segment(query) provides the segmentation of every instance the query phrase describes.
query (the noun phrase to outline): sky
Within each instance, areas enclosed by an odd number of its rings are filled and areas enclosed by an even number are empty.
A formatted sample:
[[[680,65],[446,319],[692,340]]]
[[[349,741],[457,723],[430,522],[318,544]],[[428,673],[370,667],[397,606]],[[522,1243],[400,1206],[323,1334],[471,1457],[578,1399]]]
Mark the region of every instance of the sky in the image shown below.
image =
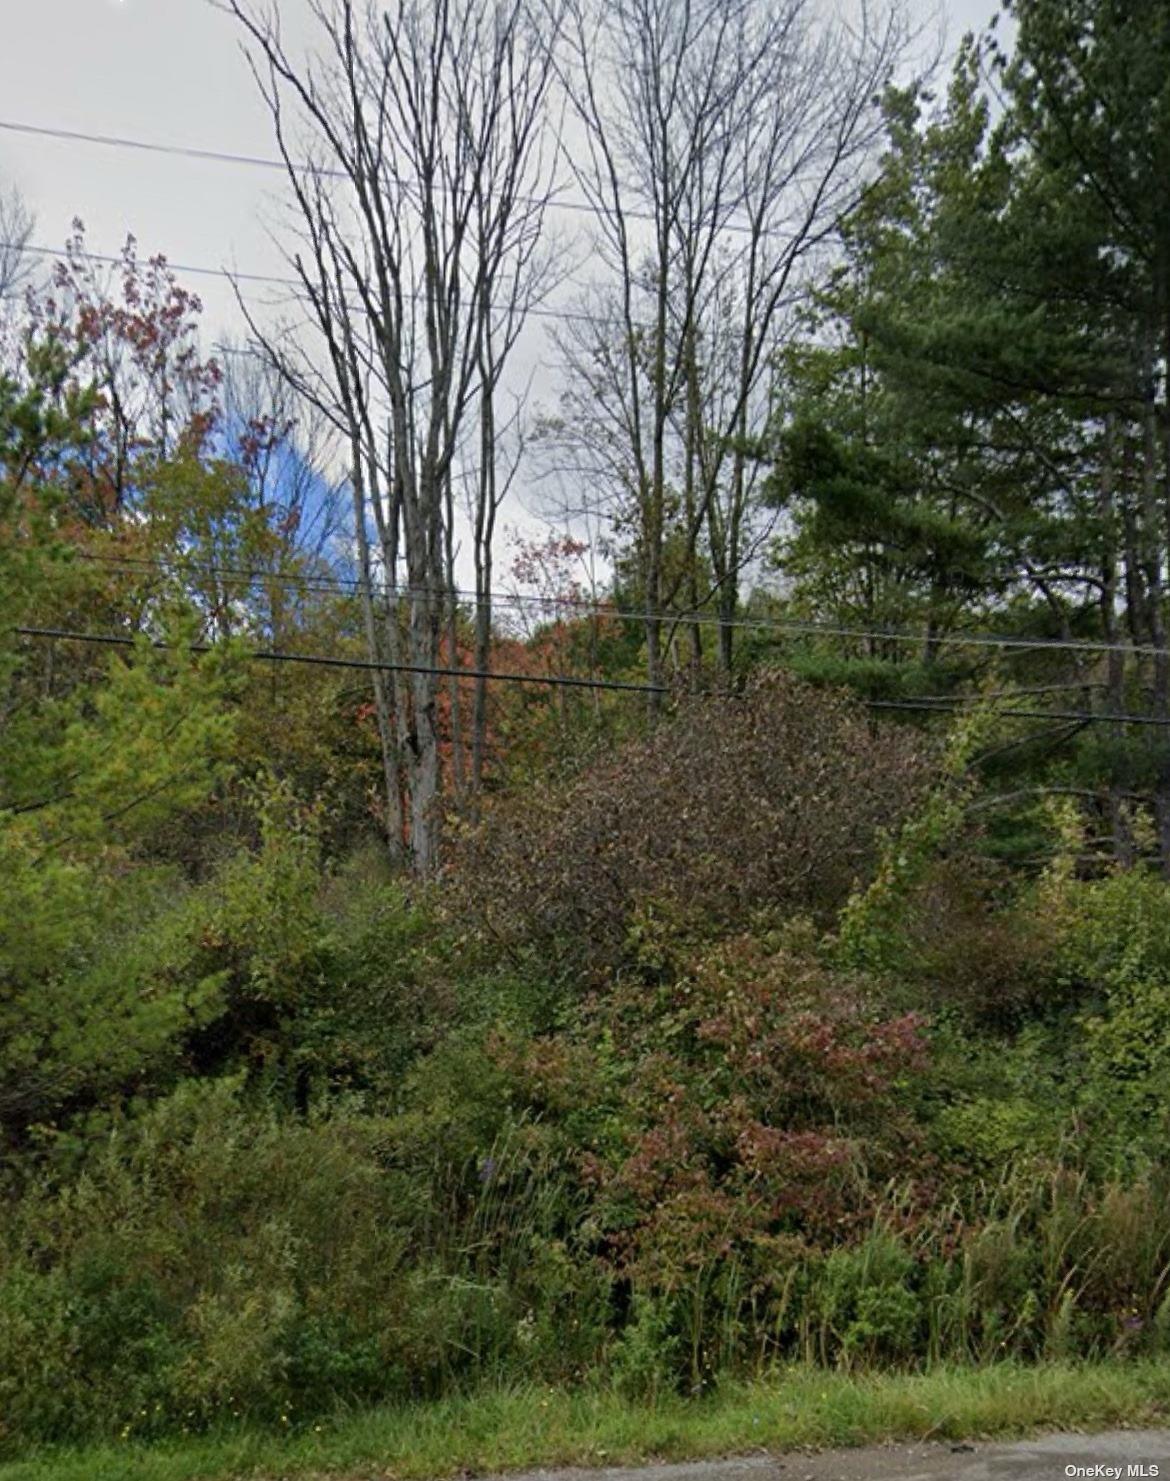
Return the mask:
[[[164,144],[271,156],[269,123],[238,45],[232,21],[203,0],[2,0],[12,13],[0,53],[0,122],[136,138]],[[85,222],[90,250],[115,254],[132,231],[144,256],[163,251],[175,263],[281,273],[281,261],[264,225],[275,216],[274,194],[281,180],[275,172],[25,136],[0,129],[0,178],[16,185],[37,217],[37,241],[55,248],[65,240],[74,216]],[[217,334],[238,323],[233,291],[228,283],[192,275],[185,281],[204,298],[209,324]]]
[[[235,23],[206,0],[0,0],[9,13],[0,60],[0,122],[133,138],[165,144],[271,157],[270,125],[239,46]],[[161,250],[175,263],[281,274],[281,256],[269,234],[279,219],[277,172],[27,136],[0,129],[0,182],[15,183],[37,216],[38,241],[54,248],[63,242],[75,215],[85,222],[91,250],[112,254],[133,231],[145,256]],[[220,280],[191,276],[187,281],[204,298],[208,324],[216,334],[239,327],[232,287]],[[952,40],[988,19],[996,0],[950,0],[946,31]],[[282,20],[295,38],[304,0],[281,0]]]
[[[36,242],[55,249],[63,243],[76,216],[84,222],[89,250],[114,255],[133,232],[142,257],[165,252],[182,282],[204,300],[204,334],[209,341],[242,337],[245,329],[232,286],[220,277],[185,271],[189,267],[278,275],[288,272],[272,233],[280,222],[281,173],[257,167],[208,162],[110,146],[61,141],[13,131],[3,125],[57,129],[266,158],[273,157],[270,123],[241,50],[235,22],[207,0],[0,0],[8,19],[0,55],[0,189],[15,184],[37,218]],[[998,0],[951,0],[944,17],[950,43],[987,22]],[[309,34],[305,0],[279,0],[281,20],[290,42]],[[542,327],[529,328],[522,357],[532,372],[546,363],[547,337]],[[938,28],[936,0],[909,0],[920,9],[924,24]],[[247,287],[248,294],[262,298],[276,290]]]

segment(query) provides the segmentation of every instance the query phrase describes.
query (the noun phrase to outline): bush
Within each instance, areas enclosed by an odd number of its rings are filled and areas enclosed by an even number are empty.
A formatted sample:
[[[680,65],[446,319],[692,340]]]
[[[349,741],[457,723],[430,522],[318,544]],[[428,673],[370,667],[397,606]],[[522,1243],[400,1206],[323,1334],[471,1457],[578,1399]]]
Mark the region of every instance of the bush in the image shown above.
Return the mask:
[[[366,856],[338,866],[321,857],[319,820],[278,788],[261,798],[258,842],[200,883],[168,889],[168,874],[115,883],[73,936],[28,934],[29,981],[61,976],[34,1025],[42,1039],[78,981],[94,988],[78,1000],[117,1008],[103,1037],[83,1019],[50,1044],[85,1071],[71,1097],[23,1098],[0,1247],[0,1445],[177,1432],[244,1418],[284,1427],[340,1405],[439,1395],[481,1381],[609,1379],[629,1394],[703,1393],[725,1373],[796,1360],[855,1367],[1160,1352],[1170,1343],[1170,1190],[1158,1162],[1166,1109],[1167,885],[1143,873],[1084,882],[1064,868],[1014,892],[955,849],[969,795],[952,770],[901,830],[878,837],[889,807],[831,747],[853,745],[908,807],[925,772],[917,749],[861,725],[848,707],[773,684],[738,709],[697,707],[558,796],[581,807],[553,818],[554,793],[502,806],[464,846],[455,892],[469,914],[440,913]],[[878,885],[832,916],[882,844]],[[31,1072],[38,1044],[14,1039],[8,1061]],[[744,832],[741,850],[706,810],[721,807]],[[603,847],[608,809],[629,805],[625,826]],[[92,1044],[118,1048],[108,1065],[92,1062]]]
[[[298,1396],[292,1355],[320,1307],[341,1321],[352,1318],[360,1336],[370,1335],[372,1312],[383,1324],[394,1308],[395,1285],[409,1231],[390,1214],[377,1153],[378,1126],[353,1122],[281,1125],[269,1114],[243,1108],[238,1083],[189,1085],[115,1131],[81,1177],[57,1191],[50,1187],[24,1197],[6,1241],[0,1303],[0,1331],[10,1331],[22,1308],[8,1299],[37,1278],[49,1310],[59,1296],[58,1345],[42,1344],[42,1356],[68,1406],[57,1427],[60,1434],[191,1425],[238,1412],[271,1417]],[[21,1389],[40,1380],[20,1367],[5,1370],[11,1416],[33,1401]]]
[[[953,1008],[967,1028],[1001,1033],[1019,1029],[1031,1018],[1061,1004],[1068,994],[1060,990],[1055,965],[1059,941],[1054,921],[1025,893],[1022,899],[1006,872],[968,850],[937,861],[911,893],[901,933],[901,976],[930,998],[932,1009]]]
[[[470,1379],[508,1374],[564,1377],[597,1359],[607,1308],[608,1280],[568,1245],[579,1219],[579,1201],[537,1133],[507,1132],[465,1164],[417,1142],[395,1121],[344,1112],[296,1121],[250,1101],[238,1079],[187,1086],[114,1130],[77,1179],[28,1191],[10,1214],[0,1246],[0,1408],[5,1446],[107,1435],[164,1433],[245,1417],[279,1424],[345,1403],[437,1394]]]
[[[874,726],[862,708],[843,697],[776,675],[758,680],[739,701],[723,697],[689,700],[646,739],[628,743],[566,788],[540,787],[495,805],[482,827],[462,836],[451,867],[452,916],[475,927],[500,950],[535,945],[545,962],[595,976],[626,959],[632,925],[646,910],[658,910],[686,937],[739,926],[760,909],[780,918],[808,911],[827,919],[872,864],[879,835],[902,817],[924,786],[928,770],[922,746],[906,730]]]

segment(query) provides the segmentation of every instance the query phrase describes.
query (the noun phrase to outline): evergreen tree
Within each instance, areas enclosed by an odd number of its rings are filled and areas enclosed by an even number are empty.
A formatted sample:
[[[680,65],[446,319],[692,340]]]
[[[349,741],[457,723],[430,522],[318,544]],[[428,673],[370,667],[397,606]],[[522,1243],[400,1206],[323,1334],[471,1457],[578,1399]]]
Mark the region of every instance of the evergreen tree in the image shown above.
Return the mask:
[[[928,116],[926,96],[894,93],[887,102],[890,145],[881,181],[844,228],[845,262],[821,299],[817,337],[790,365],[792,387],[773,488],[791,509],[792,536],[785,551],[797,599],[844,624],[922,632],[920,650],[870,639],[864,670],[867,686],[904,693],[923,683],[921,668],[937,660],[939,639],[982,628],[1115,645],[1128,637],[1146,656],[1070,650],[1018,654],[1000,664],[1011,688],[1057,690],[1055,709],[1094,707],[1110,715],[1145,706],[1159,719],[1170,715],[1164,624],[1167,511],[1163,210],[1157,180],[1166,142],[1165,68],[1141,57],[1118,6],[1015,4],[1019,40],[1013,56],[968,39],[943,106]],[[1118,858],[1132,858],[1131,794],[1149,795],[1158,818],[1161,856],[1170,861],[1170,775],[1162,731],[1109,724],[1060,749],[1062,772],[1046,778],[1098,790]],[[949,665],[951,681],[972,676],[994,651],[984,647]],[[989,61],[1002,107],[994,125],[987,77]],[[1162,24],[1150,38],[1152,54],[1166,43]]]

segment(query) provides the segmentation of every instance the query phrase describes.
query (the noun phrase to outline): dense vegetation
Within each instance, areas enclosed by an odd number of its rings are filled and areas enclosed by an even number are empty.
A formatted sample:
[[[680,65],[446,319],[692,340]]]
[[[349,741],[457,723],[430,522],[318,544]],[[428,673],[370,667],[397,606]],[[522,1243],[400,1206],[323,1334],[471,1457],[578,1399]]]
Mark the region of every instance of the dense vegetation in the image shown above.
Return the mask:
[[[373,615],[404,641],[416,596],[374,581],[344,462],[304,398],[239,358],[202,357],[197,304],[160,260],[96,275],[79,237],[9,325],[0,401],[0,1455],[38,1444],[192,1433],[245,1420],[292,1428],[346,1406],[447,1397],[492,1381],[612,1386],[625,1396],[691,1396],[791,1361],[852,1370],[1170,1354],[1170,677],[1165,632],[1170,516],[1168,129],[1170,30],[1155,19],[1140,37],[1119,5],[1018,0],[1013,55],[968,44],[942,104],[914,89],[886,94],[884,168],[837,230],[838,251],[772,354],[769,425],[718,476],[751,461],[753,512],[781,514],[770,557],[782,596],[756,590],[725,618],[718,652],[704,651],[689,599],[719,600],[718,555],[673,494],[653,535],[679,570],[673,628],[646,594],[645,531],[620,501],[612,520],[613,589],[589,604],[564,575],[583,548],[569,536],[523,549],[516,566],[548,617],[528,632],[450,598],[432,636],[440,665],[613,682],[615,688],[535,688],[457,678],[395,698],[371,674]],[[424,699],[437,755],[425,867],[410,846],[419,777],[386,758],[417,743]]]

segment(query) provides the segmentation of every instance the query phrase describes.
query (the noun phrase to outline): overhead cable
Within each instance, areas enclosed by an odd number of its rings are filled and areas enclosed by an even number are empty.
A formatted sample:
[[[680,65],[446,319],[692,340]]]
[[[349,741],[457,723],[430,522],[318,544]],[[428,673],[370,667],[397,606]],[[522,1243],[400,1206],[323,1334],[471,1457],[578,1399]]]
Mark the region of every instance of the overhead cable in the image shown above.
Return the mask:
[[[546,609],[566,608],[591,615],[658,625],[704,626],[786,634],[873,640],[920,646],[927,642],[924,633],[771,617],[728,618],[691,611],[654,613],[611,607],[595,598],[533,595],[493,591],[486,594],[492,604],[542,607]],[[79,552],[83,560],[135,569],[201,573],[255,583],[269,581],[311,589],[357,595],[363,587],[361,578],[271,572],[207,562],[139,557],[126,557]],[[1040,652],[1120,653],[1131,656],[1165,657],[1166,649],[1154,645],[1115,643],[1085,639],[1052,638],[1017,634],[954,633],[932,636],[932,646],[973,647]],[[481,595],[470,589],[455,587],[419,587],[378,581],[369,583],[374,595],[404,598],[419,595],[473,602]]]

